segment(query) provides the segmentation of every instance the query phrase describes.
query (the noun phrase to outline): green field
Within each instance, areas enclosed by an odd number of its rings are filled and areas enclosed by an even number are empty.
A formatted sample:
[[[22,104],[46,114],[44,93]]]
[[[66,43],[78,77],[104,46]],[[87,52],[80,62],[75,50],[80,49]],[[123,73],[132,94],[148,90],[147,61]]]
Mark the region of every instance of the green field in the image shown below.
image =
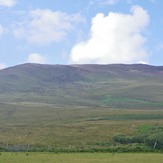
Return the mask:
[[[126,154],[119,154],[99,153],[84,153],[80,154],[76,153],[66,154],[59,153],[61,154],[45,153],[1,153],[0,158],[0,163],[159,163],[163,162],[163,154],[157,154],[153,153],[143,154],[144,153],[137,154],[139,153],[133,154],[130,153]]]

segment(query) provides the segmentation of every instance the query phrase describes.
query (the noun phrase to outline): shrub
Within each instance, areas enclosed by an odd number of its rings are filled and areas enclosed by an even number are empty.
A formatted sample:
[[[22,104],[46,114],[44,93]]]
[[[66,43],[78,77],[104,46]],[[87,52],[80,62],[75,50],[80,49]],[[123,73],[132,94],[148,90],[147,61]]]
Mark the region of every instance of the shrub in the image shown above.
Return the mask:
[[[154,149],[163,150],[163,132],[161,133],[156,133],[151,135],[146,138],[145,143],[145,144]]]
[[[127,144],[131,143],[131,137],[121,134],[120,134],[113,136],[113,141],[121,144]]]

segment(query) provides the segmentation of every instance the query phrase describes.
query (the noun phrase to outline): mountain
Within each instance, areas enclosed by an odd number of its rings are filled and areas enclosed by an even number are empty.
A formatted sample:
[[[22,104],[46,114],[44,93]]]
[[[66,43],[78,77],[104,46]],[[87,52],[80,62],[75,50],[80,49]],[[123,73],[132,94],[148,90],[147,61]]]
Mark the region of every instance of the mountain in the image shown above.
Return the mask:
[[[27,146],[41,151],[45,148],[51,148],[61,151],[67,150],[67,151],[79,149],[109,149],[112,145],[112,139],[117,133],[136,136],[142,130],[146,133],[147,130],[156,126],[160,130],[163,123],[163,115],[162,111],[163,107],[163,67],[138,64],[132,65],[115,64],[107,65],[52,65],[30,64],[23,64],[1,70],[0,71],[0,150],[23,150]]]
[[[0,71],[0,103],[4,105],[11,104],[19,104],[17,103],[32,105],[42,104],[43,105],[52,105],[58,107],[65,107],[69,106],[78,107],[100,107],[123,108],[137,108],[135,109],[144,108],[146,109],[163,108],[163,66],[153,66],[141,64],[126,65],[122,64],[98,65],[94,64],[80,65],[53,65],[31,64],[23,64],[1,70]]]

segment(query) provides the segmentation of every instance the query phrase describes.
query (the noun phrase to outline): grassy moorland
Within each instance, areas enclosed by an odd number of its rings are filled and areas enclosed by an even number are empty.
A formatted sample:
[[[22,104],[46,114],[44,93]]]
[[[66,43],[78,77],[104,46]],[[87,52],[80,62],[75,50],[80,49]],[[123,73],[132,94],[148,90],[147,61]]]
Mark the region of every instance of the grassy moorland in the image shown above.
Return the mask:
[[[119,134],[125,134],[131,136],[139,134],[141,128],[143,129],[144,126],[163,126],[163,114],[162,110],[144,110],[120,109],[98,108],[54,108],[51,106],[31,106],[27,104],[26,107],[23,103],[23,105],[13,106],[9,106],[12,107],[5,110],[5,111],[1,109],[0,120],[1,121],[0,126],[1,131],[0,138],[2,144],[27,144],[39,146],[44,146],[47,148],[53,147],[57,150],[70,150],[89,149],[93,148],[100,149],[107,149],[113,144],[112,139],[113,136]]]
[[[47,151],[108,151],[112,147],[116,147],[121,151],[128,148],[136,149],[141,151],[144,148],[149,151],[159,147],[161,139],[163,122],[163,67],[157,67],[145,65],[69,65],[71,66],[26,64],[6,69],[0,71],[0,142],[1,152],[5,149],[12,151],[16,150]],[[143,141],[137,141],[140,136]],[[144,137],[148,138],[147,141]],[[160,133],[157,135],[154,133]]]

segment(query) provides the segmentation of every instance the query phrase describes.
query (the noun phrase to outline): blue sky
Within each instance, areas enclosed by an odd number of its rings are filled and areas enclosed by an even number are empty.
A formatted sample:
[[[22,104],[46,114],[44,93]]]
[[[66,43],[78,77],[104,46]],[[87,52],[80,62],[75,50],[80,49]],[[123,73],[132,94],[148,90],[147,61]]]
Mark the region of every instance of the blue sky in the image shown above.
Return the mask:
[[[27,0],[0,0],[0,68],[3,68],[29,62],[32,63],[55,64],[85,64],[89,63],[94,64],[100,64],[123,63],[127,64],[138,63],[145,63],[153,65],[163,65],[163,17],[162,12],[163,4],[163,0],[84,0],[80,1],[72,0],[64,1],[66,0]]]

